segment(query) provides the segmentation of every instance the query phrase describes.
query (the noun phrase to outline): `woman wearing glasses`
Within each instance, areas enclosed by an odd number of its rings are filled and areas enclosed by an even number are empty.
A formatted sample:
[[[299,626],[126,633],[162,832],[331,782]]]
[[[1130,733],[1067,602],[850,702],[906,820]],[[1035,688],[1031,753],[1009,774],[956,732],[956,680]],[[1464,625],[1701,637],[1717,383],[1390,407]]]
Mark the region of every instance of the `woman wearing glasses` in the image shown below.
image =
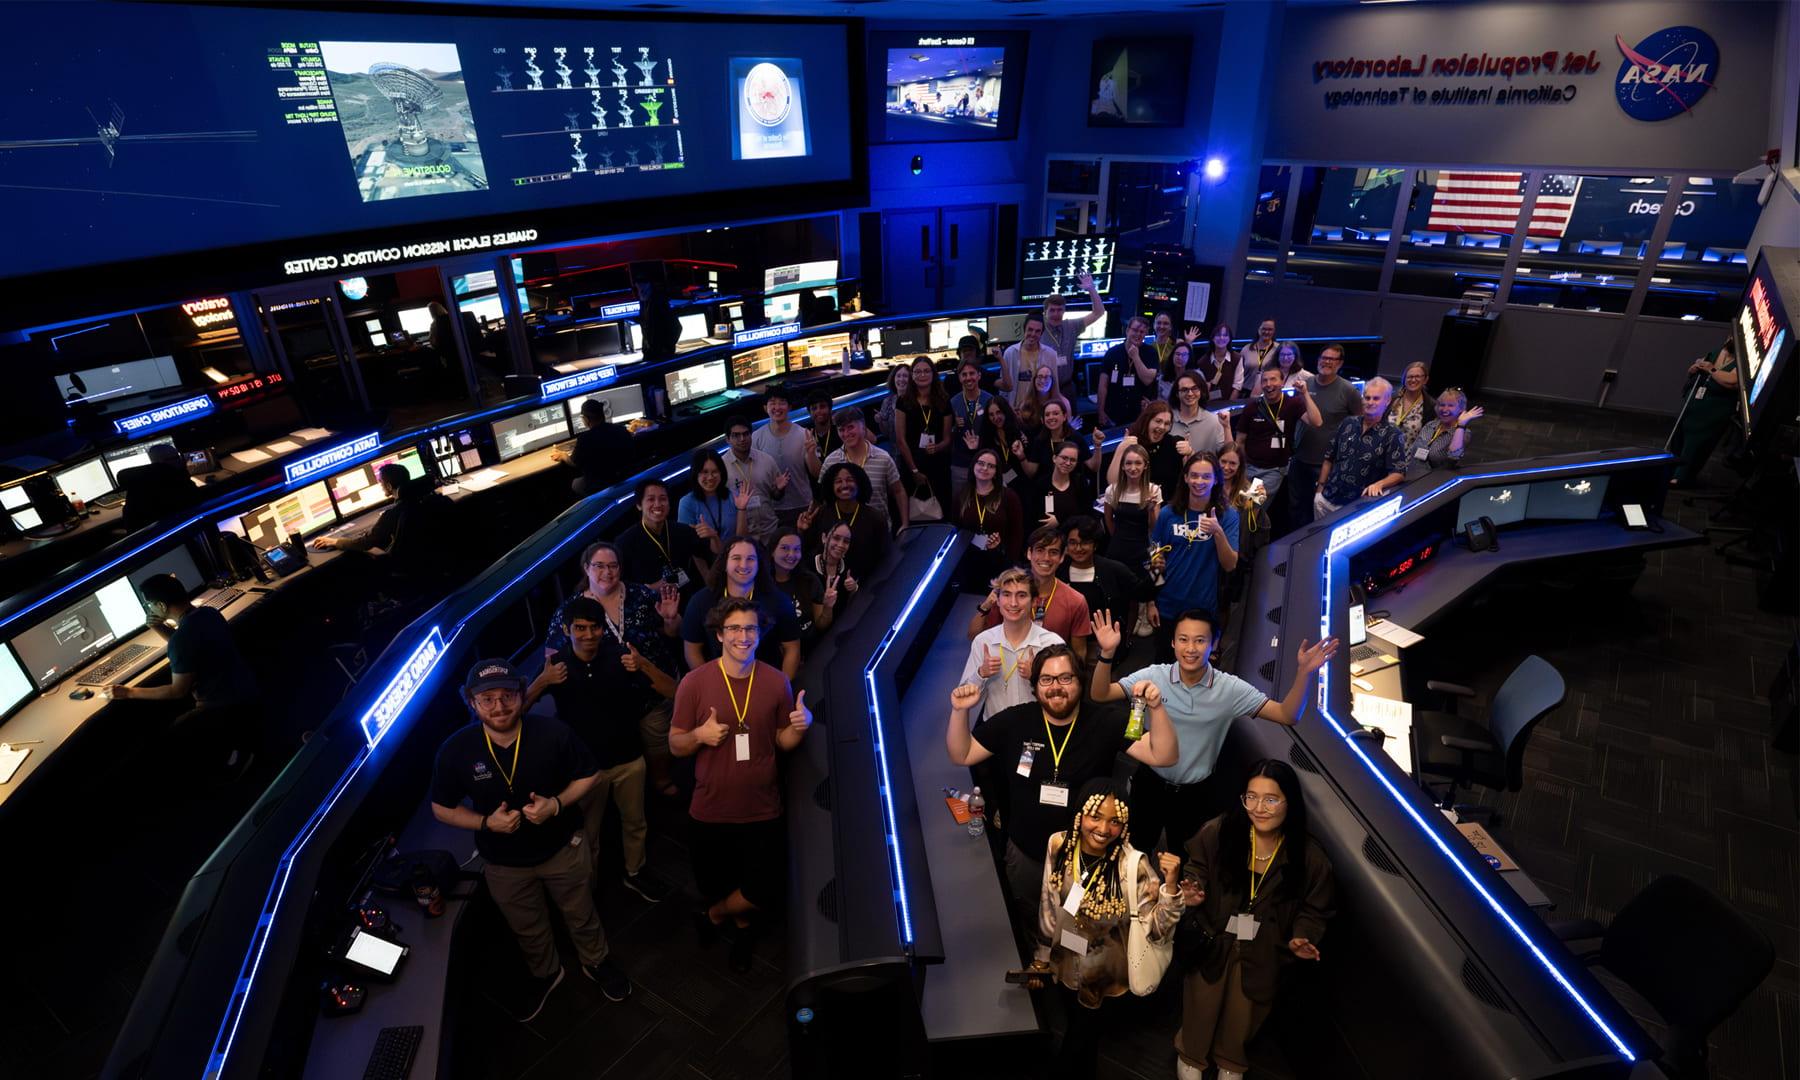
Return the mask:
[[[1308,835],[1306,809],[1295,771],[1283,761],[1263,760],[1252,766],[1238,805],[1206,824],[1187,844],[1181,888],[1185,914],[1176,953],[1188,969],[1184,978],[1182,1026],[1176,1037],[1179,1079],[1200,1080],[1204,1068],[1216,1064],[1218,1080],[1241,1080],[1249,1067],[1245,1046],[1268,1015],[1285,972],[1295,963],[1319,961],[1319,946],[1334,909],[1334,877],[1327,855]]]
[[[1417,439],[1428,420],[1435,415],[1436,401],[1426,390],[1429,366],[1421,361],[1414,361],[1405,368],[1402,385],[1389,410],[1387,418],[1388,422],[1401,430],[1409,443]]]
[[[1406,448],[1408,479],[1433,469],[1448,468],[1459,465],[1468,448],[1470,437],[1468,425],[1485,414],[1481,406],[1469,407],[1465,394],[1460,388],[1451,387],[1445,389],[1435,402],[1435,417],[1422,427]]]
[[[1187,442],[1190,453],[1210,452],[1216,453],[1232,440],[1228,413],[1215,413],[1204,407],[1208,391],[1205,381],[1198,372],[1182,372],[1175,381],[1173,396],[1174,411],[1169,432],[1178,442]]]

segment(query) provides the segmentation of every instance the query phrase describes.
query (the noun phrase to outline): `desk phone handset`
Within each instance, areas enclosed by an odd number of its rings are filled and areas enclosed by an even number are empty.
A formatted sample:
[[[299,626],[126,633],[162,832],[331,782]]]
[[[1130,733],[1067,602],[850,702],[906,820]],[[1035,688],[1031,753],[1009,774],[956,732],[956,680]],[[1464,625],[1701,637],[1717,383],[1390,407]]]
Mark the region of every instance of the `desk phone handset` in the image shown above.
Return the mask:
[[[1494,523],[1491,518],[1484,516],[1466,523],[1463,532],[1470,551],[1477,552],[1488,550],[1497,550],[1499,546]]]

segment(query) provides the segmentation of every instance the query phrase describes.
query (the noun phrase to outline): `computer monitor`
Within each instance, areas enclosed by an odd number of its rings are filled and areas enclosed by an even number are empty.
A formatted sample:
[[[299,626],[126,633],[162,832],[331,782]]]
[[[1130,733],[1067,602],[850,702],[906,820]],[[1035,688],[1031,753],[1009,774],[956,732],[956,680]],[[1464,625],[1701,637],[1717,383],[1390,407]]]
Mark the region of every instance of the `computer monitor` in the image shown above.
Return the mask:
[[[11,649],[0,646],[0,719],[4,719],[32,696],[34,689],[32,682]]]
[[[568,401],[571,429],[577,435],[588,429],[581,412],[583,403],[590,399],[597,399],[602,403],[608,423],[623,424],[646,416],[646,409],[643,388],[640,384],[633,383],[609,388]]]
[[[149,451],[151,447],[159,445],[174,447],[173,438],[165,436],[103,451],[102,456],[116,486],[122,473],[127,469],[149,464]]]
[[[731,386],[743,387],[771,379],[786,373],[788,349],[785,343],[776,343],[733,354],[732,359]]]
[[[820,260],[764,269],[764,293],[770,293],[814,287],[836,285],[839,264],[834,260]]]
[[[1108,318],[1102,317],[1083,328],[1077,339],[1085,341],[1107,339],[1107,330]]]
[[[411,479],[425,477],[426,469],[417,447],[407,447],[399,452],[363,464],[330,477],[327,481],[338,514],[346,519],[389,501],[391,497],[380,486],[379,475],[382,468],[390,464],[399,464]]]
[[[669,404],[673,406],[723,392],[727,387],[727,374],[726,359],[721,358],[665,374],[665,387]]]
[[[1604,506],[1604,499],[1610,477],[1603,474],[1594,476],[1532,482],[1529,487],[1527,504],[1531,520],[1596,520]]]
[[[763,312],[765,321],[772,324],[795,321],[800,317],[800,293],[786,293],[763,298]]]
[[[709,332],[707,316],[702,312],[680,314],[677,319],[680,328],[679,337],[680,342],[697,341],[707,339]]]
[[[53,473],[54,481],[69,499],[90,502],[115,490],[115,485],[101,458],[96,457]]]
[[[961,336],[955,329],[956,324],[949,320],[928,320],[927,325],[929,348],[933,351],[955,350],[956,338]]]
[[[907,359],[926,352],[929,348],[929,331],[924,325],[890,327],[886,330],[882,343],[887,357]]]
[[[851,338],[848,332],[811,337],[787,342],[787,368],[790,373],[806,370],[842,366],[844,350],[850,347]]]
[[[565,409],[560,402],[493,422],[492,430],[500,462],[512,460],[570,437],[569,427]]]
[[[191,597],[207,584],[185,543],[176,547],[127,574],[128,579],[141,598],[143,582],[151,577],[166,574],[174,575]]]
[[[482,464],[480,444],[474,431],[466,429],[457,432],[429,437],[427,445],[434,465],[439,475],[446,478],[460,475],[466,471],[480,468]]]
[[[22,485],[15,484],[11,486],[0,489],[0,507],[10,511],[27,508],[31,505],[30,495]]]
[[[468,313],[485,322],[498,322],[504,318],[504,311],[499,295],[490,295],[474,299],[461,301],[458,306],[461,312]]]
[[[1486,516],[1497,526],[1520,522],[1525,519],[1530,486],[1525,484],[1514,484],[1479,488],[1464,495],[1459,501],[1456,528],[1460,531],[1469,523]]]
[[[1026,318],[1026,314],[1010,314],[1007,315],[990,316],[988,320],[988,334],[991,341],[1002,343],[1008,343],[1022,340],[1024,323]]]
[[[616,322],[609,322],[583,327],[578,333],[578,341],[577,350],[583,359],[591,357],[610,356],[620,353],[623,349],[622,325]]]
[[[73,670],[107,650],[112,644],[141,630],[147,621],[145,610],[130,582],[123,576],[110,581],[82,599],[20,633],[12,642],[28,677],[39,690],[48,689]]]
[[[291,539],[303,539],[337,524],[337,518],[326,481],[321,480],[289,493],[240,517],[241,534],[260,550],[266,551]]]
[[[429,306],[423,306],[396,310],[395,314],[402,330],[409,335],[417,337],[427,337],[432,329],[433,317]]]
[[[497,288],[496,271],[489,270],[454,276],[452,280],[453,293],[458,296]]]

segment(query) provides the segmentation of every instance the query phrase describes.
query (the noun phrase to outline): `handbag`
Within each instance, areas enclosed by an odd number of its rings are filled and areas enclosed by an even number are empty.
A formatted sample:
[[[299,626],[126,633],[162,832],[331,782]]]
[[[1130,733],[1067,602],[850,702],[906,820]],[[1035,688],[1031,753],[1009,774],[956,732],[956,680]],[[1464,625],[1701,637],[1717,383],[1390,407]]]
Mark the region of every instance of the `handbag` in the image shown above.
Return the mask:
[[[1149,996],[1156,991],[1172,962],[1174,950],[1173,935],[1161,941],[1151,941],[1149,934],[1154,907],[1148,915],[1138,912],[1140,853],[1127,846],[1128,873],[1123,885],[1132,910],[1127,942],[1128,978],[1130,992],[1137,997]]]
[[[925,521],[944,521],[944,513],[940,502],[927,481],[921,479],[921,484],[908,496],[909,520],[914,523]],[[926,492],[922,497],[918,492],[920,491]]]

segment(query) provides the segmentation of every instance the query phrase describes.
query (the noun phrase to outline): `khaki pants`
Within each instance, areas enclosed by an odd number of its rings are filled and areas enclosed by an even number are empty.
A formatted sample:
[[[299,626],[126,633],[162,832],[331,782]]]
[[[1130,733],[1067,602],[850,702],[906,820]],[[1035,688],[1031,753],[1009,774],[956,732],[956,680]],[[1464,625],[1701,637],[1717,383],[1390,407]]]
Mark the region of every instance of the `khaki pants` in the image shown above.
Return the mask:
[[[578,833],[573,839],[583,843],[564,845],[555,856],[534,867],[485,866],[484,874],[490,893],[516,936],[534,978],[548,978],[560,969],[546,897],[562,914],[582,964],[589,967],[604,961],[609,950],[589,885],[592,869],[592,848]]]
[[[1269,1006],[1251,1001],[1242,991],[1242,961],[1233,955],[1219,983],[1208,982],[1200,971],[1192,970],[1184,977],[1182,1025],[1176,1036],[1176,1047],[1184,1062],[1202,1069],[1211,1064],[1241,1072],[1248,1071],[1246,1044],[1256,1033],[1269,1013]]]
[[[601,770],[598,781],[582,801],[585,842],[591,852],[598,852],[599,832],[604,821],[608,799],[619,808],[625,872],[635,875],[644,865],[647,828],[644,810],[646,763],[642,757],[621,765]]]

